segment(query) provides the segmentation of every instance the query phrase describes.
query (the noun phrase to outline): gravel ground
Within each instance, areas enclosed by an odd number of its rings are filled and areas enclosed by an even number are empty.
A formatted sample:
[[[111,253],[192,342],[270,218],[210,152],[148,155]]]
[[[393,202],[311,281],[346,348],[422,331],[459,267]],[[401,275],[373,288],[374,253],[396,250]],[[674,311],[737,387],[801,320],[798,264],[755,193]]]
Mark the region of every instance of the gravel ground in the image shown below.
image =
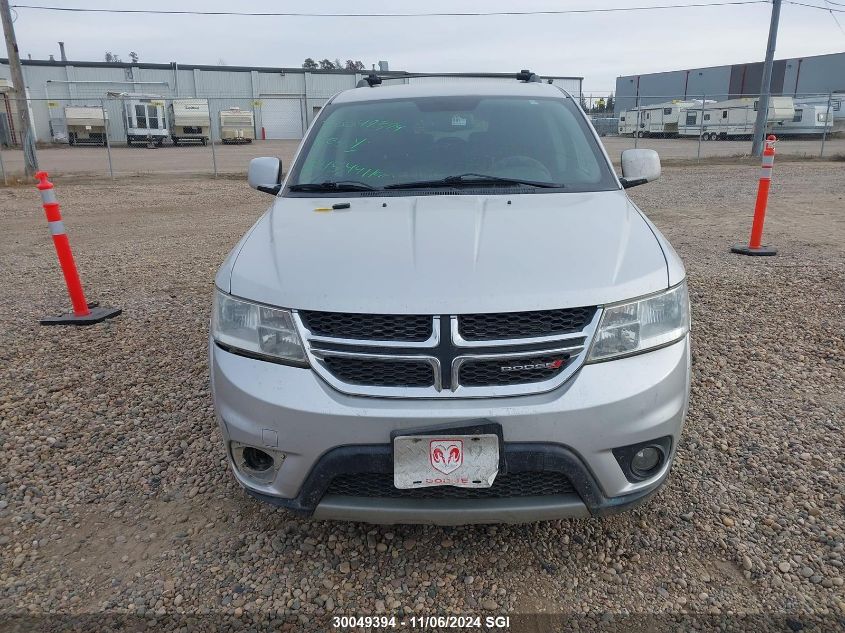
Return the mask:
[[[207,325],[214,271],[233,244],[264,209],[270,198],[249,190],[241,180],[127,178],[117,182],[60,182],[57,190],[89,299],[123,308],[124,316],[92,328],[39,328],[37,318],[64,309],[67,302],[35,189],[0,189],[0,283],[6,298],[0,305],[0,559],[0,628],[99,630],[119,616],[146,630],[242,629],[251,621],[271,622],[277,630],[327,630],[326,614],[565,614],[569,630],[666,631],[684,627],[797,631],[841,631],[845,622],[845,436],[842,431],[845,400],[844,163],[781,163],[777,165],[765,238],[781,250],[777,258],[741,258],[726,251],[748,235],[758,168],[750,166],[669,167],[660,181],[630,191],[680,251],[688,267],[693,304],[694,370],[691,409],[672,477],[659,495],[642,508],[615,517],[518,526],[386,527],[303,520],[250,500],[232,480],[213,417],[206,360]],[[550,618],[513,616],[511,631],[553,630]]]

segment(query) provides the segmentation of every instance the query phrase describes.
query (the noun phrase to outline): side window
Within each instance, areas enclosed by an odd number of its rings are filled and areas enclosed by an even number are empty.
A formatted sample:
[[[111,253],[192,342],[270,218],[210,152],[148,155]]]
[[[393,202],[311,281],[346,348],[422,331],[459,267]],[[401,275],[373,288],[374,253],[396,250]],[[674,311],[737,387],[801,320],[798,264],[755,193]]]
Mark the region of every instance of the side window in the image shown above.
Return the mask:
[[[671,107],[667,108],[664,108],[663,110],[663,114],[665,115],[669,115],[673,112],[672,111]]]
[[[135,115],[136,123],[135,127],[142,128],[147,128],[146,106],[142,104],[137,104],[139,105],[135,105]]]
[[[650,112],[646,112],[646,119],[649,119],[650,121]]]
[[[753,110],[756,112],[758,109],[758,100],[755,100],[753,103]]]
[[[709,121],[710,119],[711,118],[709,113],[705,113],[703,117],[703,118],[705,121]]]
[[[727,119],[728,117],[728,112],[727,110],[723,110],[722,113],[722,117],[723,119]]]
[[[148,113],[147,117],[150,129],[159,129],[159,120],[158,115],[157,106],[153,105],[148,105],[147,108]]]
[[[801,109],[796,109],[795,112],[794,116],[792,120],[794,122],[798,122],[802,121],[803,115],[803,110]]]
[[[620,117],[620,121],[624,122],[626,120],[624,115]]]
[[[689,113],[687,113],[686,118],[686,125],[695,125],[697,121],[697,113],[693,112]]]
[[[834,100],[832,103],[832,110],[835,111],[839,111],[841,107],[841,101],[839,100]]]

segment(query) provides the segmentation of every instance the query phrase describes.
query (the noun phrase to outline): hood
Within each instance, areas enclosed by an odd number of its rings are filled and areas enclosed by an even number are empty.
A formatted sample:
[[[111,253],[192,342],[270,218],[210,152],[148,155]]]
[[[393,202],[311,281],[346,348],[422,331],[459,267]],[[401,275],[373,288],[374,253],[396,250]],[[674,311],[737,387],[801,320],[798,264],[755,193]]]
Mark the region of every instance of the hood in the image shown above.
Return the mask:
[[[261,218],[246,239],[232,267],[230,286],[233,295],[282,307],[342,312],[443,314],[539,310],[611,303],[667,288],[667,264],[662,250],[650,227],[622,190],[605,192],[476,196],[472,195],[432,195],[416,197],[277,198],[271,211]],[[351,208],[320,213],[314,209],[348,201]]]

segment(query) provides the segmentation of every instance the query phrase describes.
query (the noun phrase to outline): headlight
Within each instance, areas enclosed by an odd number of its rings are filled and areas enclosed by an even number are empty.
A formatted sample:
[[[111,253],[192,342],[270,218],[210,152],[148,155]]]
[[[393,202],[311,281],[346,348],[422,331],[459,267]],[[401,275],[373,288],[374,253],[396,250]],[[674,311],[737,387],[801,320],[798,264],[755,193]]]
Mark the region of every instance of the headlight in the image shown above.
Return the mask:
[[[605,360],[635,354],[666,345],[681,339],[688,333],[690,325],[689,301],[686,280],[667,291],[621,304],[606,306],[586,362]]]
[[[290,311],[271,307],[246,301],[216,290],[214,300],[211,330],[214,340],[223,347],[230,348],[263,358],[303,366],[308,366],[303,347],[293,322]]]

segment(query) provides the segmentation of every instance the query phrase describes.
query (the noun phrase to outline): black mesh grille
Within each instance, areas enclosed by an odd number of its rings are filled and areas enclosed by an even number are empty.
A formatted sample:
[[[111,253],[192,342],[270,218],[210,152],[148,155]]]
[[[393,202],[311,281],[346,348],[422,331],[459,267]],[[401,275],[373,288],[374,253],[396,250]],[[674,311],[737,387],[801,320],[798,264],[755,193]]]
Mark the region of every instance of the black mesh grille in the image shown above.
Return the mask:
[[[592,319],[596,311],[596,307],[582,307],[578,308],[525,312],[458,315],[459,333],[466,340],[510,339],[563,334],[581,331]]]
[[[300,311],[300,317],[308,329],[315,335],[354,339],[419,342],[427,340],[432,334],[432,317],[425,315],[395,315]]]
[[[335,477],[326,493],[335,495],[382,498],[441,499],[474,499],[561,495],[575,492],[569,480],[563,473],[539,471],[498,474],[491,488],[462,488],[447,486],[411,489],[398,489],[394,487],[392,473],[362,473]]]
[[[432,366],[426,362],[376,360],[356,358],[334,357],[327,357],[324,361],[331,372],[342,381],[352,384],[371,386],[402,387],[429,387],[434,385],[434,374]]]
[[[470,387],[479,386],[501,386],[527,384],[544,381],[552,378],[561,372],[565,368],[569,358],[566,353],[556,355],[530,356],[520,358],[499,359],[491,360],[468,360],[461,366],[459,380],[461,385]]]

